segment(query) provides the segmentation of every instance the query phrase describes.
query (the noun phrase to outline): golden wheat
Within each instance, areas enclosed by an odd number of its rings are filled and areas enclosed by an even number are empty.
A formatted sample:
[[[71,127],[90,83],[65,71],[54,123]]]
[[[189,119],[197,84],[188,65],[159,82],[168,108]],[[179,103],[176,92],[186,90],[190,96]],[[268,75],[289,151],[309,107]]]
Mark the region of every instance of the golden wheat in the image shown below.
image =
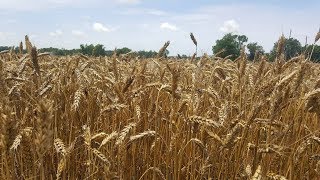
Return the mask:
[[[137,59],[130,53],[122,57],[115,54],[111,57],[94,57],[82,55],[57,57],[47,53],[38,53],[26,35],[26,55],[21,45],[19,55],[11,51],[0,52],[0,151],[0,179],[268,179],[318,179],[320,172],[320,135],[319,131],[320,103],[319,79],[320,65],[307,60],[303,55],[284,61],[283,55],[284,37],[279,38],[276,62],[268,62],[265,56],[257,56],[254,62],[248,61],[244,53],[234,62],[225,58],[205,56],[188,59],[162,59],[169,44],[168,41],[160,50],[157,58],[147,59]],[[198,44],[194,37],[193,44]]]

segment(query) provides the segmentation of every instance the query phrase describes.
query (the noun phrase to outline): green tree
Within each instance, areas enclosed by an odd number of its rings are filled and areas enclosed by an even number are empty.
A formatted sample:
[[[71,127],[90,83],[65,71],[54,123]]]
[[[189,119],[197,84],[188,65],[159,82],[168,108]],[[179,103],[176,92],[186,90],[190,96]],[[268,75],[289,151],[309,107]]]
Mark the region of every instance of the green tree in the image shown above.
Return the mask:
[[[124,48],[118,49],[116,51],[117,55],[124,54],[131,52],[132,50],[126,47],[122,47]]]
[[[8,46],[0,46],[0,51],[9,50],[12,48]]]
[[[303,49],[301,44],[297,39],[293,38],[288,38],[290,39],[285,39],[284,52],[285,58],[286,60],[291,59],[291,58],[296,56],[302,53],[302,49]],[[273,48],[270,53],[270,60],[273,61],[275,59],[276,55],[277,48],[278,46],[278,42],[275,42]]]
[[[248,56],[249,60],[254,60],[254,57],[256,53],[257,52],[261,54],[265,53],[264,52],[264,50],[262,46],[258,45],[258,43],[257,42],[253,42],[248,44],[247,43],[247,47],[249,51],[249,55]]]
[[[309,57],[311,52],[312,52],[312,48],[313,49],[313,52],[311,56],[311,61],[315,62],[320,63],[320,46],[318,45],[314,45],[314,50],[313,47],[313,45],[307,45],[304,49],[303,51],[306,50],[306,54],[308,58]]]
[[[186,59],[190,57],[190,56],[185,55],[184,53],[183,55],[181,55],[182,60],[183,59]]]
[[[89,45],[85,44],[86,45],[81,44],[80,47],[80,52],[85,55],[92,55],[93,54],[93,50],[95,46],[92,44]]]
[[[49,48],[43,48],[39,49],[39,52],[49,52],[54,55],[63,56],[68,55],[67,52],[69,50],[55,48],[51,47]]]
[[[215,45],[212,48],[214,54],[216,54],[221,51],[224,50],[219,56],[223,58],[227,56],[232,55],[231,59],[233,59],[233,60],[240,55],[240,50],[242,45],[248,41],[248,38],[244,35],[235,35],[231,33],[229,33],[225,35],[224,36],[222,39],[217,40]]]
[[[140,57],[147,58],[152,58],[157,56],[157,52],[153,51],[149,50],[151,51],[147,51],[143,50],[144,51],[138,51],[137,53]]]
[[[95,44],[92,54],[94,56],[104,56],[105,54],[105,49],[103,45],[99,44],[97,44],[96,46]]]
[[[105,52],[105,56],[111,57],[113,55],[114,51],[115,50],[106,50]]]
[[[238,35],[237,37],[239,44],[239,49],[240,49],[242,45],[248,41],[248,38],[244,35]]]

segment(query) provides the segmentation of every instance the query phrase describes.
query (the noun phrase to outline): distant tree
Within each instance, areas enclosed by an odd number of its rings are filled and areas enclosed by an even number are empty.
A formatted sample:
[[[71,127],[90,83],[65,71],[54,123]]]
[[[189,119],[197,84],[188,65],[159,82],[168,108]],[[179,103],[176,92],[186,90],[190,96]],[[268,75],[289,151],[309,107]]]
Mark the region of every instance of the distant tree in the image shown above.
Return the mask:
[[[0,46],[0,51],[9,50],[12,48],[8,46]]]
[[[99,44],[97,44],[96,46],[95,44],[92,54],[94,56],[104,56],[105,54],[105,50],[103,45]]]
[[[238,35],[237,40],[238,38],[239,45],[239,49],[241,49],[241,46],[248,41],[248,38],[244,35]]]
[[[105,52],[105,56],[111,57],[113,55],[114,51],[115,50],[106,50]]]
[[[320,63],[320,46],[318,45],[314,45],[314,50],[313,47],[313,45],[306,45],[308,46],[304,47],[303,51],[307,50],[306,51],[307,58],[308,57],[309,57],[312,50],[313,49],[313,53],[312,53],[311,57],[311,61],[315,62]]]
[[[290,39],[285,39],[285,45],[284,52],[285,58],[286,60],[291,59],[291,58],[296,56],[302,53],[302,49],[303,49],[301,44],[297,39],[293,38],[288,38]],[[278,46],[278,42],[275,42],[273,48],[270,53],[270,60],[273,61],[275,59],[276,55],[277,48]]]
[[[125,54],[131,52],[132,50],[126,47],[122,47],[124,48],[118,49],[116,51],[117,55]]]
[[[215,45],[212,48],[214,54],[216,54],[221,51],[224,50],[219,56],[224,58],[225,57],[229,55],[232,55],[231,59],[233,59],[233,60],[240,55],[240,50],[242,45],[248,41],[248,38],[244,35],[235,35],[231,33],[229,33],[225,35],[224,36],[222,39],[217,40]]]
[[[184,54],[182,55],[181,56],[182,59],[186,59],[190,57]]]
[[[86,45],[82,44],[80,46],[80,52],[85,55],[93,55],[93,50],[95,46],[92,44],[89,45],[85,44]]]
[[[61,56],[72,55],[76,54],[80,52],[80,49],[73,49],[67,50],[69,49],[63,49],[62,47],[62,49],[50,47],[51,48],[41,48],[40,47],[39,52],[49,52],[53,54],[54,55]]]
[[[139,51],[137,52],[138,56],[145,58],[152,58],[157,56],[157,52],[153,51],[148,51],[142,50],[144,51]]]
[[[264,52],[264,51],[263,47],[257,44],[257,42],[254,42],[247,44],[247,47],[249,51],[249,55],[248,56],[249,60],[254,60],[254,57],[256,53],[257,52],[261,54],[265,53]]]

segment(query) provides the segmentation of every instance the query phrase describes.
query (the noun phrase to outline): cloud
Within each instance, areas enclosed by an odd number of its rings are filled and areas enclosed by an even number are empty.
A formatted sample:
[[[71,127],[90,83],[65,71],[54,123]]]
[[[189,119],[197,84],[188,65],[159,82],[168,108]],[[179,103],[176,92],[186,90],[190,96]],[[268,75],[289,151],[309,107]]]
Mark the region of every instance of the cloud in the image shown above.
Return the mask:
[[[110,32],[111,30],[102,24],[97,22],[96,21],[93,25],[93,30],[97,32]]]
[[[167,22],[163,22],[165,23],[161,23],[160,27],[161,29],[165,29],[173,31],[177,31],[179,29],[174,25],[170,24]]]
[[[83,37],[86,35],[85,33],[79,30],[72,30],[72,33],[74,36]]]
[[[59,29],[53,32],[50,32],[49,35],[51,36],[55,36],[53,37],[59,36],[63,34],[62,30]]]
[[[229,20],[224,22],[222,27],[220,27],[220,31],[221,31],[225,33],[237,32],[239,31],[239,27],[240,27],[238,23],[235,20],[231,19],[233,20]]]
[[[140,0],[116,0],[117,3],[124,4],[138,4],[142,1]]]

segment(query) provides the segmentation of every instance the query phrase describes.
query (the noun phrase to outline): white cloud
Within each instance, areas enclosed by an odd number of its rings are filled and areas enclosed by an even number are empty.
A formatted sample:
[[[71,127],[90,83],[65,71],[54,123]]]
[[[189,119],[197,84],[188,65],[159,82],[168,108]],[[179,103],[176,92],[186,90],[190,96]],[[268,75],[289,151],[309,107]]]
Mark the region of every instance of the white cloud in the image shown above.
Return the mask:
[[[110,32],[111,30],[102,24],[97,22],[96,21],[93,25],[93,30],[99,32]]]
[[[174,25],[170,24],[167,22],[163,22],[165,23],[161,23],[160,27],[161,29],[165,29],[173,31],[177,31],[179,29]]]
[[[137,4],[141,2],[141,0],[116,0],[117,3],[124,4]]]
[[[50,32],[49,35],[51,36],[55,36],[53,37],[59,36],[63,34],[62,30],[59,29],[53,32]]]
[[[85,33],[79,30],[72,30],[72,33],[74,36],[83,37],[86,35]]]
[[[225,33],[237,32],[239,31],[239,27],[240,27],[238,23],[235,20],[231,19],[233,20],[229,20],[224,22],[222,27],[220,27],[220,31],[221,31]]]

